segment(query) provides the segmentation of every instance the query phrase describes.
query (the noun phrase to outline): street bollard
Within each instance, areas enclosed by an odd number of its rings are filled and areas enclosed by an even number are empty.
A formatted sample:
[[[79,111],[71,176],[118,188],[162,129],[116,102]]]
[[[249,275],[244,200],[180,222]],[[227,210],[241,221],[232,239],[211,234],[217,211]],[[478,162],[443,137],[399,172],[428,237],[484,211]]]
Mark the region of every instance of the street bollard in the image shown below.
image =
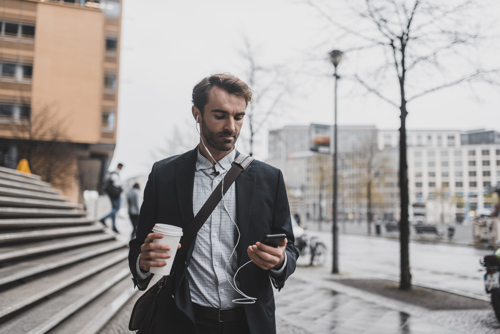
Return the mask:
[[[376,235],[381,235],[381,226],[380,224],[377,224],[375,225]]]

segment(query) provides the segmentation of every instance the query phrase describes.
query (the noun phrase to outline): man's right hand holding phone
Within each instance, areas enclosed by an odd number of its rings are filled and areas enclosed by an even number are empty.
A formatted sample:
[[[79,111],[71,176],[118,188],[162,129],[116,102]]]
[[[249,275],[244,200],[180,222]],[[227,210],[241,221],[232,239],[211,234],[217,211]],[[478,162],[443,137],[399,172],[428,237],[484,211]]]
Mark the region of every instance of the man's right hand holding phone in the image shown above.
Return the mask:
[[[265,270],[274,269],[278,270],[282,266],[285,259],[285,253],[287,242],[286,237],[277,247],[270,246],[260,242],[258,242],[254,245],[248,246],[247,252],[250,258],[256,265]]]
[[[166,261],[157,261],[155,260],[162,259],[168,260],[172,256],[168,253],[158,252],[159,250],[168,251],[172,250],[170,246],[153,243],[154,239],[162,239],[163,235],[159,233],[150,233],[147,237],[144,242],[141,246],[141,252],[139,264],[140,269],[145,272],[149,272],[151,267],[163,267],[167,265]],[[177,250],[181,248],[181,244],[178,244]]]

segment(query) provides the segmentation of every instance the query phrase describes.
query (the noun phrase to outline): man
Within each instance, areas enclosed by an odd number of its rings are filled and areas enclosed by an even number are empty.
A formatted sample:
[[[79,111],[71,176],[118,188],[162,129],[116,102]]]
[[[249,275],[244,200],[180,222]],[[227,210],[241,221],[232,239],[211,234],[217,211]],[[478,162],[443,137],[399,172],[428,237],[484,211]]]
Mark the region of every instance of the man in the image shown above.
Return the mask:
[[[165,288],[161,290],[157,312],[153,325],[154,333],[236,333],[269,334],[276,333],[274,296],[271,282],[278,289],[282,288],[287,278],[294,272],[298,253],[294,246],[290,212],[282,173],[278,169],[254,160],[238,177],[197,234],[196,240],[190,245],[181,245],[187,248],[187,261],[179,263],[173,276],[169,276]],[[194,150],[154,163],[145,191],[136,238],[130,242],[129,264],[136,283],[141,290],[145,289],[152,275],[148,272],[151,267],[165,266],[167,261],[173,261],[168,254],[157,252],[170,248],[151,242],[162,235],[150,232],[157,222],[181,226],[185,232],[198,211],[229,169],[237,154],[235,144],[242,126],[246,108],[251,99],[251,91],[245,83],[230,74],[219,74],[205,78],[194,87],[192,114],[200,128],[200,144]],[[259,243],[265,234],[285,233],[287,238],[276,248]],[[238,270],[236,290],[231,285]],[[242,297],[247,304],[242,305],[236,301]],[[239,294],[237,288],[246,295]],[[160,258],[166,261],[153,261]]]
[[[133,227],[133,230],[131,234],[131,238],[135,237],[137,227],[139,219],[140,207],[140,185],[136,182],[127,194],[126,199],[127,197],[127,202],[129,217]]]
[[[105,226],[106,226],[105,220],[111,217],[112,221],[112,230],[117,233],[119,232],[116,227],[116,215],[120,208],[121,204],[121,192],[123,188],[120,176],[120,172],[123,167],[123,163],[118,163],[116,170],[109,174],[109,180],[106,180],[107,183],[108,181],[115,190],[116,194],[109,191],[104,190],[110,199],[112,207],[112,211],[105,216],[99,221]]]

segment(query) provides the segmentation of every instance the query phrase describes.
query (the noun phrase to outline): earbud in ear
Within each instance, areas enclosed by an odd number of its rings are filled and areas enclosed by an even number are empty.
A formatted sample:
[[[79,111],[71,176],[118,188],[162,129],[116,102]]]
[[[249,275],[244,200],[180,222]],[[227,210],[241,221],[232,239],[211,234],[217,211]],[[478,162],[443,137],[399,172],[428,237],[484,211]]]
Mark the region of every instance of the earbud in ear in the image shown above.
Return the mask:
[[[198,122],[199,114],[197,114],[196,118],[196,122]]]

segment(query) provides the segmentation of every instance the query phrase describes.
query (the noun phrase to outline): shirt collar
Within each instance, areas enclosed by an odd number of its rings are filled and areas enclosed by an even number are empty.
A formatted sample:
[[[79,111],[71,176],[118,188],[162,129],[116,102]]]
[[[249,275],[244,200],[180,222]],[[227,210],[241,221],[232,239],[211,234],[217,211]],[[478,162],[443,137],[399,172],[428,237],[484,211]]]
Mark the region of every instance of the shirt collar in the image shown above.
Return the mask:
[[[197,158],[196,165],[196,171],[203,170],[214,168],[213,169],[218,172],[223,172],[228,171],[231,167],[231,165],[235,158],[236,154],[236,150],[234,149],[227,155],[220,160],[218,162],[216,165],[212,165],[212,164],[208,159],[203,156],[198,148]]]

